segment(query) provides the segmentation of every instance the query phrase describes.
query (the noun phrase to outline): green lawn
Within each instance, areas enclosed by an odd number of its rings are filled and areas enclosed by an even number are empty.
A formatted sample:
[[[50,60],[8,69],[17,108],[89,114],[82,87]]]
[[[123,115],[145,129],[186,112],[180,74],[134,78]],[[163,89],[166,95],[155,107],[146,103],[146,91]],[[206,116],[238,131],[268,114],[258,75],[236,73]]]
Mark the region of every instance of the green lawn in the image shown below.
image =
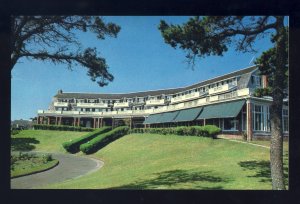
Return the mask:
[[[38,172],[51,168],[58,164],[59,161],[54,159],[55,160],[49,161],[43,161],[43,160],[40,156],[38,156],[27,159],[19,160],[15,162],[14,167],[15,168],[11,169],[11,177],[17,177],[22,175],[26,175],[31,173]]]
[[[19,134],[11,136],[11,150],[14,151],[31,151],[29,150],[37,151],[56,152],[60,152],[64,153],[66,152],[64,148],[62,147],[62,143],[79,137],[83,135],[87,134],[87,132],[62,131],[44,130],[24,130],[19,133]]]
[[[99,170],[93,173],[79,178],[48,186],[44,188],[61,188],[74,189],[78,188],[87,189],[116,189],[120,188],[127,189],[271,189],[270,171],[269,164],[269,149],[248,144],[239,143],[221,139],[214,140],[207,138],[186,136],[143,134],[132,134],[123,137],[108,145],[101,150],[89,156],[104,161],[104,166]],[[12,151],[23,151],[28,150],[65,153],[62,143],[86,134],[86,132],[56,131],[41,130],[25,130],[16,135],[12,136]],[[285,173],[287,174],[288,143],[284,142],[285,162]],[[269,141],[252,141],[255,143],[268,146]]]
[[[209,138],[183,136],[146,134],[132,134],[123,137],[105,147],[101,150],[90,156],[102,160],[105,164],[100,170],[86,176],[45,187],[46,188],[59,188],[75,189],[79,188],[88,189],[177,189],[271,189],[270,169],[269,158],[269,149],[248,144],[234,142],[222,139],[213,140]]]

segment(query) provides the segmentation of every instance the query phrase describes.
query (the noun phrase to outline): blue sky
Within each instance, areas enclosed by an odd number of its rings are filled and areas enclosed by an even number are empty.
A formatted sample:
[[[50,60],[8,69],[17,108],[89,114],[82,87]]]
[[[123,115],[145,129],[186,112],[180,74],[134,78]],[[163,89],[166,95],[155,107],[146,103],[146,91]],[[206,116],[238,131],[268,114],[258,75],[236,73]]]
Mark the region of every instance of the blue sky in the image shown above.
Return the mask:
[[[258,57],[262,52],[272,46],[268,37],[257,41],[255,48],[259,51],[255,54],[251,53],[243,53],[237,52],[232,48],[222,57],[213,56],[202,59],[198,59],[194,70],[190,69],[185,61],[185,53],[179,49],[174,49],[165,43],[157,27],[162,18],[168,23],[179,24],[187,21],[189,17],[183,16],[154,16],[148,17],[132,16],[108,16],[103,19],[115,23],[121,26],[121,30],[117,38],[107,38],[104,40],[97,40],[94,35],[86,33],[80,34],[79,39],[85,47],[95,47],[106,60],[115,79],[107,87],[99,87],[97,83],[90,80],[86,73],[86,69],[79,67],[74,67],[74,71],[68,71],[66,65],[55,65],[48,63],[33,60],[21,59],[15,66],[12,72],[11,101],[11,120],[28,119],[37,115],[37,110],[42,109],[47,109],[54,95],[61,89],[65,92],[111,93],[121,93],[160,89],[180,87],[189,85],[250,66],[249,63],[253,57]]]

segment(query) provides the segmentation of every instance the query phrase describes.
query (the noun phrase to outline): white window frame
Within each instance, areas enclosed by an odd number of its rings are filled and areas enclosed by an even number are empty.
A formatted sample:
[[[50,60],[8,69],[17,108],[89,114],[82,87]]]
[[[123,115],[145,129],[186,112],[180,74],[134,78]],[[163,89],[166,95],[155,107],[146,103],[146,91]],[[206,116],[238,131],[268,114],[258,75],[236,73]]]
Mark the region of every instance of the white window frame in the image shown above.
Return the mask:
[[[238,121],[236,117],[234,118],[223,118],[222,121],[222,131],[226,132],[227,130],[228,132],[233,131],[238,131],[237,125]],[[224,124],[224,120],[227,119],[233,120],[234,128],[229,130],[228,129],[226,130]]]
[[[288,113],[288,109],[285,109],[285,107],[282,111],[282,130],[284,133],[288,133],[289,131],[289,122]],[[287,130],[285,129],[284,124],[285,120],[287,120]]]
[[[252,123],[253,121],[253,131],[262,132],[270,132],[270,118],[269,105],[257,104],[253,104],[253,109],[252,114],[253,118]],[[261,123],[260,121],[261,128],[259,129],[257,129],[256,124],[256,114],[259,114]],[[261,107],[261,111],[259,112],[258,113],[255,109],[256,106],[260,106]]]
[[[247,127],[247,111],[246,107],[244,111],[244,108],[242,108],[241,121],[242,126],[241,127],[242,131],[246,131]]]

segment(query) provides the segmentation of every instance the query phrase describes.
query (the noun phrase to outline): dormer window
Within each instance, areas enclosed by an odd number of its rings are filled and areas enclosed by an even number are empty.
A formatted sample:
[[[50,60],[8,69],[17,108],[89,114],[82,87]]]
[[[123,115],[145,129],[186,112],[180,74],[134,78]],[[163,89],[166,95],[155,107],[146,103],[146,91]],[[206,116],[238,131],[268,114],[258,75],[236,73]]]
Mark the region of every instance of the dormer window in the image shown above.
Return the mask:
[[[254,86],[257,87],[261,87],[262,83],[261,85],[261,77],[260,76],[252,75],[251,77],[251,81]]]

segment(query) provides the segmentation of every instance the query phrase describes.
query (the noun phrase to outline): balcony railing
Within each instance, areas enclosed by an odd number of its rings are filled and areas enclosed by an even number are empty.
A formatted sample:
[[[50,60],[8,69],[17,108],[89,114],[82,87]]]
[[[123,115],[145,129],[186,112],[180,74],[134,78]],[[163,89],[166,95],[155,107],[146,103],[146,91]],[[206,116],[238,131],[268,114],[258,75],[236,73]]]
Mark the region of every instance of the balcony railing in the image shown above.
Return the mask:
[[[220,86],[209,89],[209,94],[212,95],[210,94],[215,94],[223,92],[228,91],[233,88],[236,87],[236,84],[227,84]]]
[[[117,102],[119,103],[114,103],[114,107],[117,108],[125,107],[129,107],[129,102]]]
[[[146,101],[146,105],[149,105],[147,106],[152,105],[164,105],[165,103],[165,99],[162,99],[158,100],[150,100]]]
[[[77,107],[81,107],[96,108],[107,108],[108,106],[108,104],[104,103],[77,103],[77,105],[76,103]]]
[[[68,107],[68,102],[54,102],[54,106],[64,107]]]
[[[188,94],[182,96],[178,96],[174,98],[171,98],[171,103],[174,103],[188,100],[196,98],[202,96],[200,95],[204,95],[204,93],[196,92]]]
[[[245,89],[241,89],[237,90],[237,95],[239,96],[243,96],[250,95],[250,89],[248,88],[243,88]]]
[[[62,114],[71,115],[93,115],[98,116],[129,115],[146,115],[156,113],[179,110],[189,108],[211,104],[213,102],[223,101],[224,100],[239,97],[245,96],[249,96],[250,92],[249,88],[243,88],[245,89],[240,89],[236,91],[231,92],[219,95],[211,96],[194,100],[189,102],[183,102],[176,104],[172,104],[168,106],[161,106],[155,109],[133,110],[115,111],[105,112],[73,111],[64,111],[42,110],[38,110],[38,114],[51,114],[64,115]],[[127,101],[125,105],[130,105]],[[121,104],[124,105],[124,103]]]

